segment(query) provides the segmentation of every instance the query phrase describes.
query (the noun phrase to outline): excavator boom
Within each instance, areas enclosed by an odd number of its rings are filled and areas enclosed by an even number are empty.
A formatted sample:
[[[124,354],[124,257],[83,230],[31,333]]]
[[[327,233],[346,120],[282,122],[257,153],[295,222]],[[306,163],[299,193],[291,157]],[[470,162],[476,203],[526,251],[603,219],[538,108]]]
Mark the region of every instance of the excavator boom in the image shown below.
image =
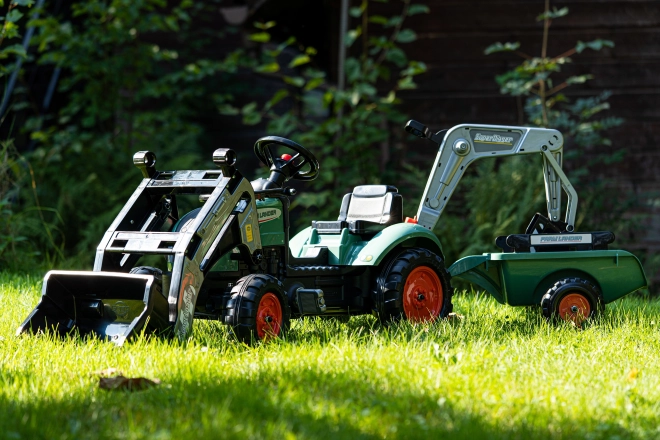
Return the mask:
[[[510,126],[467,124],[458,125],[448,130],[432,133],[425,125],[411,119],[406,125],[406,131],[419,137],[431,140],[440,147],[424,191],[417,214],[417,223],[426,228],[433,230],[447,204],[468,166],[477,159],[488,157],[510,156],[522,154],[542,154],[548,218],[553,221],[558,221],[561,213],[561,188],[567,193],[568,201],[565,216],[566,230],[571,233],[574,229],[578,197],[576,192],[561,168],[563,149],[563,136],[559,131],[551,129]]]

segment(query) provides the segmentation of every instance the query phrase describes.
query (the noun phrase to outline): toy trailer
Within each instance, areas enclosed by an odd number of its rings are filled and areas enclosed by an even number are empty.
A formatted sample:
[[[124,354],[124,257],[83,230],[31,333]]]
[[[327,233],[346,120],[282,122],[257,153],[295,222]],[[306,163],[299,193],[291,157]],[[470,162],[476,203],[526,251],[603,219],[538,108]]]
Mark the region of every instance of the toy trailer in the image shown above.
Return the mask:
[[[487,291],[500,303],[515,306],[541,305],[543,316],[571,321],[579,325],[586,319],[602,311],[605,304],[647,286],[647,280],[639,260],[632,254],[623,250],[609,250],[608,246],[614,241],[614,234],[607,231],[577,233],[574,228],[578,196],[561,168],[563,144],[563,136],[558,131],[549,129],[479,125],[461,125],[434,134],[419,122],[410,120],[405,129],[418,137],[429,139],[439,145],[439,151],[416,217],[419,224],[431,229],[436,225],[449,199],[469,164],[480,158],[529,154],[542,155],[548,217],[536,213],[524,234],[497,237],[496,244],[503,252],[463,257],[449,268],[450,275],[469,281]],[[564,222],[560,221],[562,189],[567,193],[568,199]]]
[[[554,316],[580,324],[584,318],[595,315],[604,305],[646,286],[647,281],[640,262],[634,255],[622,250],[574,250],[554,251],[541,245],[536,245],[536,252],[487,253],[482,255],[464,257],[453,264],[449,269],[452,275],[466,280],[486,290],[500,303],[515,306],[541,305],[543,315],[550,318]],[[576,234],[586,241],[595,234]],[[565,250],[574,246],[564,245]]]

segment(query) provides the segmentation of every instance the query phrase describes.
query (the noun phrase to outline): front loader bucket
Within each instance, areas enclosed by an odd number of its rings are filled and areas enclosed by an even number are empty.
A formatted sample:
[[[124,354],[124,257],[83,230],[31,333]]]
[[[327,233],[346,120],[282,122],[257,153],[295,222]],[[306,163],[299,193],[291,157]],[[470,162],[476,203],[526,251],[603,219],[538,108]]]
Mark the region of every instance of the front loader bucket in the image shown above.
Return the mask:
[[[17,333],[51,330],[63,337],[75,329],[82,335],[94,334],[120,345],[130,336],[139,333],[146,327],[150,331],[164,331],[169,330],[167,298],[162,294],[161,280],[150,274],[130,274],[106,272],[60,271],[49,271],[44,278],[41,301],[18,329]]]

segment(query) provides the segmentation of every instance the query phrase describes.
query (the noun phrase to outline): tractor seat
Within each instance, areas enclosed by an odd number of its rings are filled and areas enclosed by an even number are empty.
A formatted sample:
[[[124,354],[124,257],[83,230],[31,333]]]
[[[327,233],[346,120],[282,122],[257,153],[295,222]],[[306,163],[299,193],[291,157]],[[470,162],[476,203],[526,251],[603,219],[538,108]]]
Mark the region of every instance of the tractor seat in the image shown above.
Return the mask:
[[[353,192],[346,194],[343,198],[338,219],[337,221],[312,221],[312,227],[322,234],[340,234],[343,228],[348,228],[350,233],[359,234],[374,234],[391,225],[403,222],[402,198],[396,187],[387,185],[362,185],[354,188]]]

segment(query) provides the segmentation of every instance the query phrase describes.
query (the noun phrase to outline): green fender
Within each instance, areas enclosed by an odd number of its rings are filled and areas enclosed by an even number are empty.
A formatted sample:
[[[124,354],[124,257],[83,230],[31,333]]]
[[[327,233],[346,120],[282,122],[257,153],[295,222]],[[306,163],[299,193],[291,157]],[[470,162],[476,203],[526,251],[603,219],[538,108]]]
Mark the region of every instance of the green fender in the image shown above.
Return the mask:
[[[397,247],[418,247],[428,249],[444,259],[440,242],[435,234],[423,227],[412,223],[400,223],[388,227],[374,236],[365,246],[355,250],[355,252],[351,253],[346,264],[357,266],[377,266],[384,260],[391,251]]]

